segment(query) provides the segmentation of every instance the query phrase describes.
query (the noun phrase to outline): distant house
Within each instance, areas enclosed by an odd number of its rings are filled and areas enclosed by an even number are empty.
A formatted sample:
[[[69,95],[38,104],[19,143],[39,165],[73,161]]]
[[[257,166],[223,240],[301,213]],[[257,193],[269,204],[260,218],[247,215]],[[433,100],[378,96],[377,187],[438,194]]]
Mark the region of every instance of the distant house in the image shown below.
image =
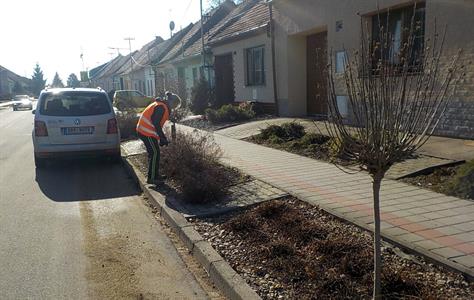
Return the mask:
[[[120,78],[118,71],[126,64],[130,64],[130,55],[123,56],[119,54],[119,55],[110,61],[98,67],[93,69],[89,72],[90,76],[91,86],[100,86],[105,90],[109,92],[113,90],[125,89],[125,83],[122,78]]]
[[[189,98],[193,87],[202,76],[212,83],[213,80],[210,57],[207,57],[203,67],[202,52],[201,29],[201,23],[197,22],[191,26],[189,30],[168,52],[160,61],[158,67],[161,71],[167,84],[166,89],[171,90],[177,93],[184,99]],[[204,39],[204,43],[207,44],[210,31],[235,8],[235,4],[231,1],[226,1],[218,7],[209,12],[206,16],[203,27]]]
[[[10,99],[14,92],[15,85],[21,85],[23,89],[28,90],[31,82],[31,80],[27,78],[18,75],[4,67],[0,65],[0,100]],[[24,94],[27,92],[21,92]]]
[[[176,33],[169,39],[162,42],[150,49],[146,57],[146,61],[140,64],[144,65],[145,71],[146,76],[150,76],[147,78],[154,81],[150,83],[153,88],[153,92],[152,96],[157,96],[162,95],[167,88],[166,87],[167,85],[166,76],[160,63],[167,54],[173,49],[183,36],[185,36],[191,28],[191,26],[187,26],[187,27],[181,30]]]
[[[122,81],[126,82],[127,89],[132,89],[137,90],[148,96],[153,96],[155,93],[155,75],[152,67],[150,64],[153,59],[157,54],[156,48],[163,48],[159,46],[165,41],[160,37],[156,37],[154,40],[146,44],[132,55],[130,63],[123,65],[117,72],[122,80]]]
[[[327,64],[329,57],[323,53],[331,53],[335,71],[342,74],[344,66],[344,49],[355,49],[359,46],[361,17],[369,26],[377,21],[377,10],[375,1],[358,0],[348,1],[320,0],[273,0],[275,15],[275,29],[278,99],[282,115],[301,116],[307,115],[323,117],[327,115],[326,99],[327,95],[327,84],[321,68]],[[437,134],[459,137],[474,138],[474,64],[470,65],[466,62],[474,57],[474,23],[473,19],[474,1],[456,1],[433,0],[429,1],[417,1],[416,16],[427,36],[433,32],[435,18],[438,25],[438,30],[444,30],[444,25],[448,24],[445,45],[445,58],[451,58],[461,47],[464,51],[466,79],[458,87],[458,92],[454,95],[452,106],[448,108],[445,122],[439,127]],[[407,24],[414,9],[414,0],[378,0],[381,14],[390,11],[389,18],[390,29],[395,38],[401,41],[404,37],[403,24]],[[337,78],[336,86],[340,111],[350,117],[347,101],[347,93],[340,74]],[[424,49],[425,35],[417,39],[415,46]],[[447,67],[443,60],[441,71],[447,72]]]

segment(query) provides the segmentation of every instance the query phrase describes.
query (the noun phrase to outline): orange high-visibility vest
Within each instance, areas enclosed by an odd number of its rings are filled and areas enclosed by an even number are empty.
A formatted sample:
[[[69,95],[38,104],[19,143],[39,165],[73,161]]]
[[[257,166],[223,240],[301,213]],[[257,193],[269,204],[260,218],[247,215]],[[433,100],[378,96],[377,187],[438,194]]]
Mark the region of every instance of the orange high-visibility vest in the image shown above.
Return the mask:
[[[161,120],[160,121],[161,128],[169,118],[169,110],[166,104],[161,102],[155,101],[146,107],[139,119],[136,129],[137,132],[145,136],[156,138],[156,139],[160,139],[159,135],[157,134],[156,129],[152,122],[151,117],[154,112],[156,107],[160,106],[163,107],[164,112]]]

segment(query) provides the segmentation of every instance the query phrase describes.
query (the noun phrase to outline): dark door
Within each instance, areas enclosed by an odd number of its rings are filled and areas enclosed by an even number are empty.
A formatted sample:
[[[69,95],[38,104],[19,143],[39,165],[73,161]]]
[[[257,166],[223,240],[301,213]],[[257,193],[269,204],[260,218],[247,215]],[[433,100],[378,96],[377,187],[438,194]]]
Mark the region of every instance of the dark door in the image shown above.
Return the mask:
[[[308,115],[312,115],[327,116],[327,74],[325,70],[327,63],[327,32],[323,32],[314,34],[307,37],[307,111]]]
[[[227,55],[216,56],[214,64],[215,72],[215,82],[216,102],[220,105],[229,103],[233,103],[235,100],[234,87],[233,64],[233,58],[231,53]]]

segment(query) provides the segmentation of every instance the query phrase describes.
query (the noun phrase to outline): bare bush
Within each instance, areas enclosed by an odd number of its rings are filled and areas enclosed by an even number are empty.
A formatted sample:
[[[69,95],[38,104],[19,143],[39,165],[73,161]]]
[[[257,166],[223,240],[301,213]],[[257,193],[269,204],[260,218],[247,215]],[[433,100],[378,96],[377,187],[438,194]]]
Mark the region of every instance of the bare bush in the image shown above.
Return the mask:
[[[340,149],[347,160],[351,160],[369,173],[373,179],[374,221],[374,282],[373,299],[381,299],[381,257],[379,196],[382,179],[393,164],[411,157],[418,148],[425,143],[437,126],[459,81],[463,76],[459,62],[459,55],[454,56],[448,65],[448,69],[443,69],[441,63],[445,34],[440,36],[435,32],[432,38],[424,38],[424,20],[416,19],[416,2],[410,22],[403,30],[404,38],[399,44],[394,34],[389,29],[389,13],[384,15],[379,12],[375,30],[371,31],[361,18],[361,47],[346,55],[343,77],[349,100],[349,108],[352,115],[352,126],[348,126],[348,121],[339,110],[333,66],[329,65],[328,70],[329,95],[328,99],[329,119],[326,126],[331,136],[343,145]],[[418,48],[416,42],[421,35],[425,42]]]
[[[163,172],[174,181],[181,191],[184,197],[185,201],[200,203],[210,202],[219,200],[226,194],[235,174],[220,164],[219,161],[222,155],[222,151],[212,138],[212,136],[196,132],[192,134],[178,132],[175,140],[167,147],[163,148],[161,163]]]

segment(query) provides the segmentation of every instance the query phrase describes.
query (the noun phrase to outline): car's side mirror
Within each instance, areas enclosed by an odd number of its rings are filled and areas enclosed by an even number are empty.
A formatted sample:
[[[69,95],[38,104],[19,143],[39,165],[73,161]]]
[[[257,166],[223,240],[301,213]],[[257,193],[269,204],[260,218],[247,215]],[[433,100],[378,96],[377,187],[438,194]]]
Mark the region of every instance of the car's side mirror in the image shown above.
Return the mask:
[[[32,109],[32,114],[35,114],[36,112],[35,108],[33,111]]]

